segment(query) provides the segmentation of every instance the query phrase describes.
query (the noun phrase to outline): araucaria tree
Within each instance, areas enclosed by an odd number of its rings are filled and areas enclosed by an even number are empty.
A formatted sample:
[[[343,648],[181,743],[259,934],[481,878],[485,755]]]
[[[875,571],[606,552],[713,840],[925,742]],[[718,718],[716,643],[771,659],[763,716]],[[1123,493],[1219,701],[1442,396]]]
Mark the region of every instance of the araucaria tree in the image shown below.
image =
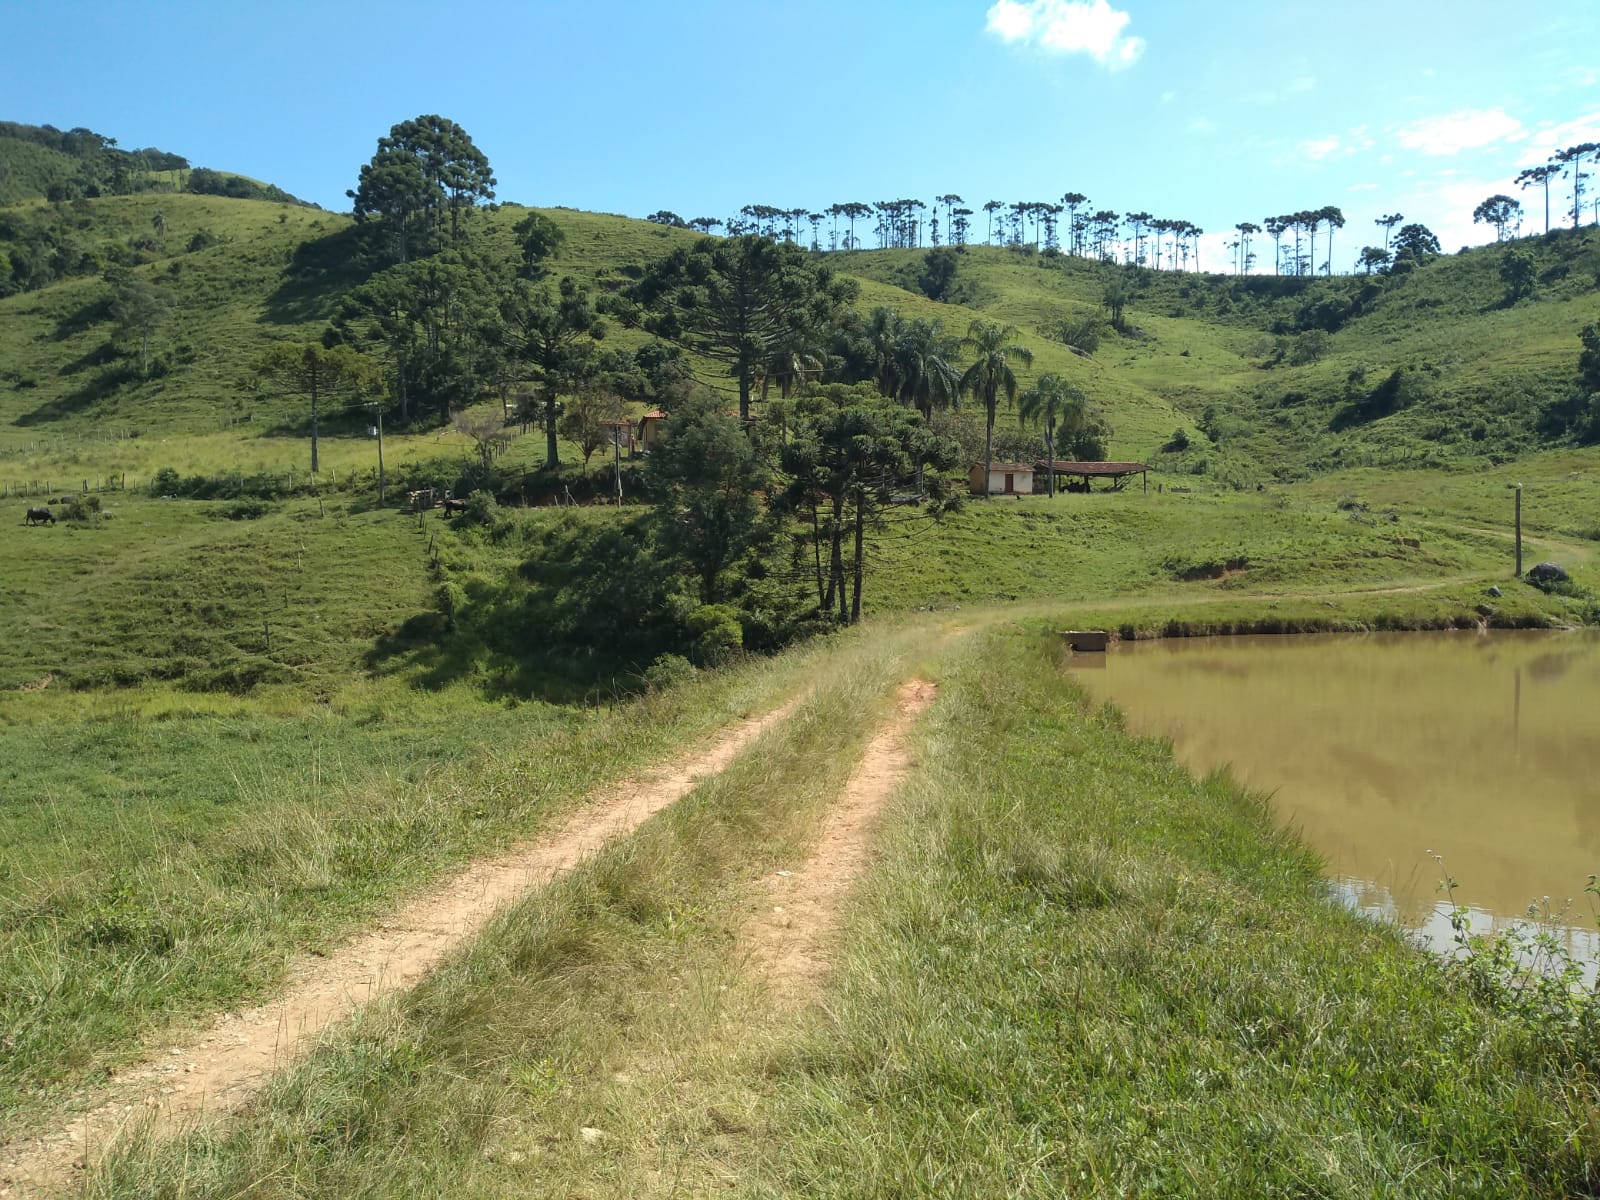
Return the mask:
[[[1520,220],[1521,203],[1505,194],[1497,194],[1482,201],[1475,209],[1472,215],[1474,223],[1486,223],[1495,226],[1497,242],[1505,240],[1507,228]]]
[[[962,391],[981,399],[986,408],[984,496],[989,499],[993,433],[999,400],[1003,394],[1009,403],[1016,398],[1018,383],[1012,363],[1031,365],[1033,356],[1029,348],[1009,340],[1017,335],[1016,327],[974,320],[962,345],[974,355],[975,360],[966,370],[961,379]]]
[[[890,511],[900,511],[906,520],[926,519],[956,502],[949,471],[958,465],[959,447],[952,441],[931,433],[918,414],[870,394],[866,388],[827,385],[797,402],[792,431],[781,452],[781,468],[790,481],[779,503],[810,528],[803,542],[810,545],[819,610],[847,624],[860,620],[866,570],[866,532],[888,524]]]
[[[493,200],[495,181],[486,156],[474,145],[468,133],[453,121],[435,115],[425,115],[394,125],[387,137],[380,138],[373,158],[361,168],[357,188],[348,191],[358,223],[376,221],[386,238],[387,250],[393,261],[403,262],[438,249],[447,214],[450,244],[459,244],[461,215],[479,200]]]
[[[752,234],[720,240],[707,239],[672,253],[647,267],[643,276],[619,296],[614,308],[625,324],[641,327],[661,338],[723,364],[737,386],[740,419],[748,423],[753,384],[784,349],[818,341],[857,294],[855,282],[834,276],[832,269],[796,245]]]
[[[253,367],[258,380],[265,387],[304,397],[310,402],[310,469],[313,474],[319,473],[318,421],[320,405],[330,397],[359,395],[382,390],[381,371],[376,365],[347,345],[338,345],[328,348],[316,343],[275,345],[257,358]]]
[[[589,293],[570,276],[563,277],[554,292],[547,286],[519,280],[504,294],[500,310],[502,343],[513,361],[528,372],[535,384],[547,441],[547,467],[559,466],[558,426],[560,394],[575,388],[592,372],[597,348],[594,343],[605,336],[605,327],[590,299]]]
[[[654,520],[660,546],[698,581],[699,602],[708,606],[723,601],[730,568],[765,539],[767,529],[759,496],[768,483],[768,468],[738,422],[703,400],[675,411],[650,458],[647,471],[652,485],[659,495]]]

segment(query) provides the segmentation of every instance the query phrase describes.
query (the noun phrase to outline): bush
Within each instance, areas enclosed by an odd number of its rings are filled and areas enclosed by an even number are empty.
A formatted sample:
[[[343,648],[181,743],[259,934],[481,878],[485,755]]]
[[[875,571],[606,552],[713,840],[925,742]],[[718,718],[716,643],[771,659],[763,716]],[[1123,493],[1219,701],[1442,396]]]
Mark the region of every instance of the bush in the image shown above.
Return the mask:
[[[182,478],[174,468],[164,467],[159,470],[152,479],[149,486],[150,495],[157,497],[177,495],[182,487]]]
[[[65,502],[60,513],[64,519],[82,522],[100,514],[101,504],[99,497],[92,495],[75,495]]]
[[[659,656],[643,674],[643,681],[651,690],[662,691],[687,683],[698,675],[697,668],[685,658],[676,654],[666,653]]]
[[[701,665],[717,665],[736,655],[743,648],[743,631],[739,611],[727,605],[701,605],[690,613],[684,623],[693,658]]]
[[[479,490],[471,493],[467,498],[467,507],[463,517],[468,522],[488,528],[493,528],[501,518],[499,506],[493,494],[487,491]]]

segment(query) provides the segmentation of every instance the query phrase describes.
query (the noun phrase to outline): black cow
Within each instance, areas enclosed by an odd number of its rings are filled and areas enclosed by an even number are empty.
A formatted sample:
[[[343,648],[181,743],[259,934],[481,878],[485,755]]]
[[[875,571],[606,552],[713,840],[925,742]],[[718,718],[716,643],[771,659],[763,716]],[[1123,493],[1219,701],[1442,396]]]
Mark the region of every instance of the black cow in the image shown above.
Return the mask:
[[[43,523],[55,524],[56,520],[53,513],[46,507],[31,507],[26,510],[25,524],[32,525]]]
[[[467,512],[468,504],[466,500],[450,498],[445,498],[442,503],[443,511],[447,517],[454,514],[463,513]]]

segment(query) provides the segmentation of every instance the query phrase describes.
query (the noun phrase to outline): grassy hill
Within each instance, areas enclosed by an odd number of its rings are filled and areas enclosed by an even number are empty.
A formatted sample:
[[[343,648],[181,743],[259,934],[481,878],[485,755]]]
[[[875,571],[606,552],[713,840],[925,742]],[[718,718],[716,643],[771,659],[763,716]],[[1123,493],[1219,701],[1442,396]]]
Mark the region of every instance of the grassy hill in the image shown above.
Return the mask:
[[[1507,482],[1525,482],[1529,530],[1583,547],[1600,531],[1600,508],[1586,498],[1600,459],[1549,427],[1548,414],[1571,394],[1579,326],[1596,315],[1600,235],[1585,229],[1518,242],[1539,266],[1534,295],[1506,304],[1497,247],[1438,259],[1406,275],[1382,279],[1233,278],[1122,270],[1085,260],[977,245],[960,254],[951,303],[928,299],[917,286],[923,251],[840,253],[835,264],[860,281],[859,310],[885,305],[961,334],[974,319],[1011,322],[1037,354],[1022,383],[1050,370],[1080,384],[1111,419],[1110,456],[1152,462],[1155,493],[969,512],[907,546],[879,537],[870,545],[885,574],[867,589],[871,608],[1136,595],[1181,607],[1203,590],[1297,593],[1390,583],[1440,588],[1488,573],[1505,546],[1469,530],[1504,523]],[[127,490],[104,493],[106,516],[47,535],[0,521],[0,544],[24,566],[5,583],[18,635],[0,658],[0,685],[15,687],[49,676],[79,687],[166,677],[193,687],[237,688],[272,681],[315,688],[365,665],[376,643],[437,606],[437,537],[372,511],[376,449],[364,413],[323,412],[321,499],[315,498],[301,402],[256,388],[249,365],[272,342],[316,339],[344,296],[375,269],[350,218],[291,205],[210,196],[145,194],[0,209],[0,218],[59,221],[94,255],[170,296],[171,316],[154,334],[154,369],[142,378],[111,314],[112,286],[92,271],[0,299],[0,494],[59,495],[131,480]],[[613,215],[546,209],[566,235],[548,267],[605,291],[622,285],[636,265],[695,238],[689,231]],[[472,445],[449,429],[390,429],[384,448],[393,488],[423,470],[447,485]],[[1125,333],[1104,328],[1092,357],[1073,352],[1055,336],[1062,318],[1096,318],[1113,275],[1129,285]],[[149,484],[160,470],[237,482],[226,500],[173,503],[149,498]],[[543,517],[466,567],[472,579],[497,580],[537,543]],[[479,240],[508,255],[522,207],[508,204],[473,216]],[[542,463],[542,437],[512,437],[500,463],[511,474]],[[608,346],[635,347],[644,335],[613,327]],[[1470,612],[1472,600],[1452,594],[1446,609]],[[1396,378],[1386,409],[1372,398]],[[1208,576],[1211,564],[1249,563]],[[1372,613],[1340,614],[1356,626]]]

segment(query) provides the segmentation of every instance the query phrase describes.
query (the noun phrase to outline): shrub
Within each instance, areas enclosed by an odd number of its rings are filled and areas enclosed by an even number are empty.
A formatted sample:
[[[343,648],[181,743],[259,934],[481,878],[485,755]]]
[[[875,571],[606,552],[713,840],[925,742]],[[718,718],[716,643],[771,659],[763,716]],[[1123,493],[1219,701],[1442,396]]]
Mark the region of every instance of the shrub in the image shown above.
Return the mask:
[[[65,502],[60,513],[64,519],[82,522],[100,514],[101,504],[99,497],[92,495],[75,495]]]
[[[467,507],[463,518],[473,524],[492,529],[500,519],[499,505],[491,492],[479,490],[471,493],[467,498]]]
[[[696,667],[685,658],[676,654],[666,653],[659,656],[643,674],[643,681],[652,690],[666,690],[683,684],[695,678],[698,673]]]
[[[176,470],[170,467],[164,467],[159,470],[152,479],[149,486],[150,495],[158,497],[178,495],[182,484],[182,478]]]
[[[693,658],[702,665],[718,665],[738,653],[743,648],[743,630],[738,610],[726,605],[701,605],[689,614],[684,624]]]

